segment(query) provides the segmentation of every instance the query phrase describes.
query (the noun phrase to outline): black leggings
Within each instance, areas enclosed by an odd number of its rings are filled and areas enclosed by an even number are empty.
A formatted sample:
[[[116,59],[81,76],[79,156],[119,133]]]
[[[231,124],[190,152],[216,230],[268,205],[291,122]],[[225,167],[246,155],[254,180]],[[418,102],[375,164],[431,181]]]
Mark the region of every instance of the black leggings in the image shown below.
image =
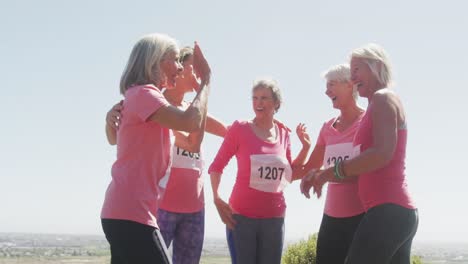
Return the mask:
[[[364,213],[355,216],[339,218],[329,216],[325,214],[323,216],[317,240],[317,264],[343,264],[354,236],[355,231],[359,225]]]
[[[111,264],[163,264],[170,264],[171,262],[168,256],[167,249],[160,233],[159,230],[154,227],[127,220],[107,219],[101,219],[103,230],[110,245],[111,255]]]
[[[369,209],[363,218],[355,234],[347,256],[346,264],[410,264],[411,247],[418,225],[418,213],[416,209],[410,209],[394,204],[382,204]]]

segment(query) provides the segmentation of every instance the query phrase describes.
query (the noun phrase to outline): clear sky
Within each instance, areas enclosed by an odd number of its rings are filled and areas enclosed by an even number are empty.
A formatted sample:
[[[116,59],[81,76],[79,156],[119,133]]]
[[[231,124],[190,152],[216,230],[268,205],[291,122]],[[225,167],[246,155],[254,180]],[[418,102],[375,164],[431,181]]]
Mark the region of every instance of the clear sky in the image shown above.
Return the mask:
[[[463,1],[370,1],[243,1],[23,1],[19,0],[0,3],[0,49],[1,97],[0,112],[3,120],[0,130],[0,232],[102,234],[99,215],[105,191],[110,179],[110,168],[115,158],[115,148],[107,144],[104,131],[105,115],[108,109],[121,98],[118,91],[119,79],[133,45],[141,35],[154,32],[168,33],[184,45],[198,40],[213,70],[212,87],[209,104],[209,112],[229,124],[238,119],[248,119],[254,116],[250,100],[251,81],[260,76],[270,76],[279,81],[284,97],[284,104],[276,116],[293,129],[299,122],[305,122],[314,141],[323,122],[338,114],[324,94],[325,84],[320,74],[331,65],[347,61],[351,50],[369,42],[379,43],[387,50],[393,63],[396,84],[394,88],[404,101],[409,122],[407,173],[410,190],[419,207],[420,225],[415,241],[468,241],[468,212],[466,187],[468,183],[466,126],[468,75],[466,71],[468,39],[467,4]],[[286,239],[297,239],[317,231],[323,210],[323,199],[304,199],[296,181],[285,192],[287,202]],[[223,237],[224,228],[213,205],[209,177],[206,177],[206,237]],[[236,161],[232,160],[222,179],[221,192],[227,201],[234,181]],[[210,164],[222,140],[209,135],[205,137],[204,152]],[[293,154],[299,150],[300,141],[293,136]]]

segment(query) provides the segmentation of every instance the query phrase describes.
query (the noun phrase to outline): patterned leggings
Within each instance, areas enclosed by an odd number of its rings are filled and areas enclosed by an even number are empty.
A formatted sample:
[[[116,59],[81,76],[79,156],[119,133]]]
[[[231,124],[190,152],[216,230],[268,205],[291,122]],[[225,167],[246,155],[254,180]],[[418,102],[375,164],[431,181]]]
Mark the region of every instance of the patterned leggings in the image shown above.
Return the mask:
[[[200,261],[204,238],[204,209],[198,212],[192,213],[178,213],[170,212],[165,210],[159,209],[157,219],[160,231],[168,247],[172,243],[173,256],[172,259],[174,264],[198,264]]]

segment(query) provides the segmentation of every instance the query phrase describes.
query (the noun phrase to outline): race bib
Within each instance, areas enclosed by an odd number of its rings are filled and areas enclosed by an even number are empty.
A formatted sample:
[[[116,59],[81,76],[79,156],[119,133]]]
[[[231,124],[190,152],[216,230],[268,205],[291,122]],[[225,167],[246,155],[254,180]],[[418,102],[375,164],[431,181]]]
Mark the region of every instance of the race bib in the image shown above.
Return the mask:
[[[250,156],[251,165],[250,182],[249,186],[254,189],[266,192],[277,193],[281,192],[291,181],[292,174],[292,170],[290,165],[286,158],[281,157],[276,154],[257,154]]]
[[[336,162],[341,161],[347,160],[355,157],[360,154],[360,146],[355,146],[350,142],[348,143],[342,143],[331,145],[327,145],[325,149],[325,151],[323,163],[324,168],[326,169],[334,166]]]
[[[203,160],[200,153],[193,153],[183,149],[174,145],[173,144],[172,151],[172,167],[175,168],[182,168],[196,170],[201,172],[203,168]]]

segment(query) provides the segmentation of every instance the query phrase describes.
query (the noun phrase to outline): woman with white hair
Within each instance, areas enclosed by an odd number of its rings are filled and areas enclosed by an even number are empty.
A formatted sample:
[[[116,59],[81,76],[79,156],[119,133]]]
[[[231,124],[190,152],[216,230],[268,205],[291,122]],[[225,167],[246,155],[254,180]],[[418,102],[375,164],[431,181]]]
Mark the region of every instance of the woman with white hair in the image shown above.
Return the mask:
[[[280,107],[282,102],[278,84],[274,80],[262,79],[255,82],[252,89],[252,104],[255,116],[252,120],[244,121],[235,121],[229,129],[219,150],[209,169],[213,193],[214,202],[222,221],[226,224],[228,231],[228,240],[232,239],[229,243],[233,263],[248,264],[280,264],[282,253],[284,237],[284,220],[286,208],[286,204],[283,193],[284,188],[288,185],[298,168],[302,168],[310,147],[310,140],[302,123],[297,126],[296,131],[303,146],[295,160],[291,158],[290,134],[288,129],[274,120],[274,115]],[[228,204],[220,196],[218,190],[224,168],[234,155],[237,160],[237,176]]]
[[[339,161],[332,167],[319,172],[313,172],[307,176],[313,178],[304,186],[303,190],[307,195],[312,185],[319,194],[324,183],[328,181],[342,182],[358,176],[359,195],[366,212],[356,232],[345,263],[349,264],[388,263],[409,264],[412,241],[417,230],[418,222],[418,215],[416,207],[410,196],[405,179],[405,160],[407,136],[407,121],[403,106],[398,96],[389,87],[392,80],[391,68],[387,54],[381,47],[375,44],[370,44],[354,50],[351,55],[351,78],[360,95],[368,99],[369,104],[365,115],[362,120],[353,144],[359,149],[360,154],[351,159]]]
[[[161,87],[173,87],[182,67],[178,61],[179,49],[175,40],[166,35],[152,34],[143,37],[135,44],[121,79],[120,90],[124,97],[121,122],[117,131],[117,159],[112,167],[112,179],[107,190],[101,214],[102,226],[111,250],[111,263],[172,263],[167,254],[167,249],[159,231],[156,218],[159,198],[162,194],[158,184],[167,172],[171,158],[170,150],[171,144],[169,134],[170,129],[189,132],[200,130],[205,126],[211,70],[198,45],[194,47],[193,63],[194,69],[201,81],[196,96],[190,105],[184,110],[174,107],[166,100],[161,91]]]
[[[352,159],[355,154],[353,140],[365,111],[357,103],[357,92],[353,87],[351,80],[349,64],[341,64],[332,67],[323,74],[326,81],[326,89],[325,93],[332,103],[333,108],[339,109],[339,115],[329,120],[323,124],[315,146],[304,168],[304,172],[316,169],[333,167],[337,161]],[[329,183],[325,203],[324,211],[317,239],[317,264],[343,264],[355,232],[364,214],[364,209],[358,195],[358,189],[357,181]],[[303,184],[307,183],[307,179],[303,178]]]

